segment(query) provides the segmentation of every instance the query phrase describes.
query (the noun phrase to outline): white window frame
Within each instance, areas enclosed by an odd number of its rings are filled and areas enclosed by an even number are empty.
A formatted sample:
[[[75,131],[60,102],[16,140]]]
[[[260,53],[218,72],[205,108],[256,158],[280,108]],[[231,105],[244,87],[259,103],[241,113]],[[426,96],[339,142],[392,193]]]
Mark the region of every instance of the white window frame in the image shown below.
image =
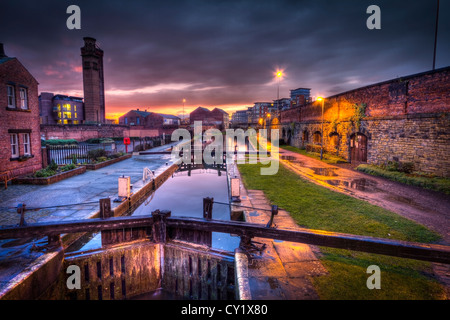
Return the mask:
[[[11,158],[18,158],[19,156],[19,148],[18,139],[18,135],[17,133],[14,133],[10,134],[11,154]]]
[[[26,88],[21,87],[19,88],[20,100],[20,105],[21,109],[23,109],[27,110],[28,108],[28,93]]]
[[[23,137],[23,145],[24,155],[31,155],[30,135],[29,133],[24,133],[22,139]]]
[[[7,99],[8,107],[10,108],[14,108],[16,107],[15,94],[15,87],[12,85],[7,85]],[[10,103],[11,102],[13,103]]]

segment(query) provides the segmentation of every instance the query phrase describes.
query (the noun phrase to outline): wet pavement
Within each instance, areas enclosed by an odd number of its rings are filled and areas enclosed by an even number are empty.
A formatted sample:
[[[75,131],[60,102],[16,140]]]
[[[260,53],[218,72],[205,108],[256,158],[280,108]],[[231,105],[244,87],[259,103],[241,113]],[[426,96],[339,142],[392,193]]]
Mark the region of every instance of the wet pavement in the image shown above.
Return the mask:
[[[73,220],[89,218],[99,209],[99,199],[104,198],[116,199],[118,190],[118,178],[123,175],[130,176],[131,184],[135,190],[142,186],[143,171],[145,167],[155,171],[156,176],[170,164],[170,155],[136,155],[131,158],[97,170],[90,171],[50,185],[9,185],[7,189],[0,190],[0,226],[19,224],[20,216],[15,208],[19,203],[25,203],[27,208],[46,208],[27,211],[25,219],[28,223],[67,220]],[[169,145],[151,149],[157,151],[168,149]],[[118,203],[112,202],[112,208]]]
[[[423,225],[441,235],[442,239],[441,244],[450,245],[450,196],[437,192],[388,180],[380,177],[371,176],[367,174],[353,170],[327,164],[319,160],[302,155],[288,150],[280,149],[280,155],[281,163],[304,178],[315,183],[333,190],[339,192],[367,201],[373,204],[384,208]]]
[[[257,238],[253,238],[252,242],[254,247],[247,251],[249,263],[248,267],[249,281],[252,299],[257,300],[316,300],[320,298],[312,285],[312,278],[328,273],[316,256],[318,249],[314,246],[294,242]],[[261,190],[246,190],[241,181],[240,188],[240,205],[257,209],[244,210],[245,220],[248,222],[266,225],[270,219],[271,204]],[[300,230],[300,229],[287,211],[279,210],[273,221],[274,227],[283,229]],[[240,176],[238,170],[230,175]],[[239,206],[234,206],[235,210],[239,210]]]
[[[40,222],[88,219],[96,215],[99,210],[99,199],[104,198],[117,199],[118,191],[118,178],[123,175],[129,176],[133,187],[131,191],[135,192],[145,185],[143,181],[143,171],[145,167],[155,171],[156,176],[163,172],[171,163],[170,155],[133,155],[133,157],[94,171],[89,170],[80,175],[72,177],[50,185],[8,185],[8,189],[0,189],[0,226],[19,225],[20,217],[15,207],[20,203],[25,203],[27,208],[41,208],[41,209],[26,211],[25,220],[28,224]],[[46,239],[9,239],[0,241],[0,294],[7,287],[20,280],[20,275],[36,262],[46,258],[45,250],[35,250],[33,246],[42,247],[46,244]],[[161,151],[170,148],[172,143],[164,146],[153,148],[152,151]],[[112,201],[111,205],[113,209],[118,203]]]

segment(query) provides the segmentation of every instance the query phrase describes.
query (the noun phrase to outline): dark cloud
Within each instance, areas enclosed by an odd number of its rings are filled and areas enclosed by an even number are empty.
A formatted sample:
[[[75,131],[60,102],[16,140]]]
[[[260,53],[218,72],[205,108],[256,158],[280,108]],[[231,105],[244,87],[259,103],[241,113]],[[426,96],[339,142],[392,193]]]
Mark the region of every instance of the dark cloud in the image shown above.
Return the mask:
[[[276,68],[284,68],[286,76],[280,85],[281,96],[289,96],[289,88],[310,87],[314,95],[328,95],[400,76],[430,70],[432,63],[436,6],[436,1],[425,0],[413,1],[355,1],[351,0],[329,1],[195,1],[30,1],[17,0],[3,3],[0,15],[1,38],[8,55],[18,57],[40,82],[40,91],[66,92],[81,91],[82,85],[80,49],[83,36],[94,36],[105,53],[105,81],[107,92],[107,112],[123,112],[132,107],[148,106],[155,107],[180,106],[183,98],[187,98],[189,106],[250,105],[255,101],[276,99],[276,86],[272,76]],[[437,67],[448,66],[450,59],[450,3],[441,0]],[[67,30],[65,9],[72,4],[80,5],[82,18],[82,30]],[[366,25],[366,9],[372,3],[381,7],[382,30],[367,30]],[[112,94],[116,91],[136,90],[129,95]]]

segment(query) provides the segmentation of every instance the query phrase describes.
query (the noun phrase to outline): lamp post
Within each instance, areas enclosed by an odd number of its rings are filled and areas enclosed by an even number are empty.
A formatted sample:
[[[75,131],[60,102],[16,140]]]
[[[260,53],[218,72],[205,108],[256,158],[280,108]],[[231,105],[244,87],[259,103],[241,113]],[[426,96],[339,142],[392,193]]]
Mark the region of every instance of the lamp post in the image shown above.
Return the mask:
[[[436,56],[436,48],[437,44],[438,30],[439,12],[439,0],[437,0],[437,8],[436,19],[435,32],[434,49],[433,62],[433,66],[432,70],[435,70]]]
[[[324,130],[323,132],[324,118],[324,98],[320,97],[318,97],[317,100],[320,101],[321,101],[322,112],[321,129],[321,147],[320,158],[322,161],[323,157],[323,138]]]
[[[184,99],[182,100],[183,104],[183,118],[182,123],[184,124],[186,122],[185,119],[185,105],[186,99]]]
[[[279,105],[279,92],[280,82],[281,78],[283,75],[282,71],[277,71],[276,75],[277,79],[277,111],[278,113]]]

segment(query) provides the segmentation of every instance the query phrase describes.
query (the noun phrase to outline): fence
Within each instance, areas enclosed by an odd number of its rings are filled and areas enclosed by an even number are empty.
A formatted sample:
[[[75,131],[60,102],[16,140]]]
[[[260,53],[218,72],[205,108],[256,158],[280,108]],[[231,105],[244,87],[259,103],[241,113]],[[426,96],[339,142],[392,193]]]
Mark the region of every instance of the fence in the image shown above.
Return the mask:
[[[47,145],[46,147],[47,165],[53,161],[54,161],[59,165],[63,165],[71,163],[74,155],[78,162],[84,162],[89,163],[88,153],[90,150],[101,149],[105,150],[109,154],[114,154],[120,152],[125,152],[128,148],[128,152],[136,151],[140,151],[159,146],[163,143],[167,144],[171,142],[171,136],[166,134],[163,140],[163,136],[138,139],[136,138],[132,139],[132,144],[126,148],[122,142],[93,144],[83,143],[68,145]]]
[[[79,144],[77,145],[68,145],[60,146],[56,145],[54,146],[50,145],[46,147],[47,153],[47,157],[48,163],[55,161],[58,165],[62,165],[71,163],[74,156],[78,162],[89,162],[88,156],[88,152],[95,149],[104,148],[100,145],[94,144]]]

